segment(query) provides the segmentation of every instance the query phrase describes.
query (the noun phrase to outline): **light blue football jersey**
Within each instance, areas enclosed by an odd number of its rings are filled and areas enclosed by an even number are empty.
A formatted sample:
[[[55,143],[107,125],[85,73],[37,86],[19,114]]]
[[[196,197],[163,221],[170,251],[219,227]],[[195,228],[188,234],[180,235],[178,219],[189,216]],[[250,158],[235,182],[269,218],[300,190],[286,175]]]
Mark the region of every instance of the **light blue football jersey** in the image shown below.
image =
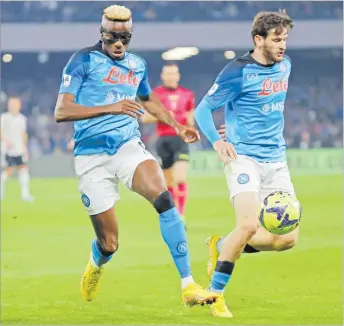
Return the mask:
[[[226,135],[227,141],[233,144],[238,154],[246,155],[260,162],[277,162],[286,160],[286,144],[283,136],[284,124],[284,118],[283,114],[288,86],[288,81],[291,70],[291,59],[285,55],[282,61],[269,65],[263,65],[254,60],[250,52],[228,64],[217,77],[213,86],[204,98],[213,111],[225,106],[225,122],[227,130]]]
[[[59,93],[69,93],[75,95],[75,103],[85,106],[89,106],[93,107],[115,103],[125,99],[135,100],[137,96],[148,96],[151,92],[151,88],[149,84],[146,63],[140,56],[132,53],[126,52],[124,57],[119,60],[115,60],[110,57],[102,50],[101,41],[94,46],[80,50],[71,57],[64,69]],[[122,145],[132,139],[140,137],[138,120],[127,115],[105,115],[98,117],[74,122],[74,156],[81,155],[106,154],[111,155],[115,154]]]

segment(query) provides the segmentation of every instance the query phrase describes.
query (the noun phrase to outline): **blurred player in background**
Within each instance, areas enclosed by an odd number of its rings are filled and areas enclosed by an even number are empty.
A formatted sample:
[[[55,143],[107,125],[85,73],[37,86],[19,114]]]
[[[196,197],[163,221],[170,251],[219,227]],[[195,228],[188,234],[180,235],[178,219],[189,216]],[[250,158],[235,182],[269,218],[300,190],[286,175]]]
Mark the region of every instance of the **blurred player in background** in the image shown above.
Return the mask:
[[[195,118],[201,130],[212,144],[220,159],[225,165],[225,172],[231,200],[236,214],[236,228],[225,238],[214,235],[208,239],[209,253],[208,273],[211,278],[210,289],[222,295],[211,308],[213,315],[223,317],[233,317],[223,299],[223,292],[231,277],[236,261],[243,252],[252,253],[262,251],[280,251],[293,247],[298,237],[298,228],[288,235],[274,235],[259,226],[258,216],[262,200],[275,191],[283,191],[295,196],[286,160],[286,145],[283,137],[284,121],[283,113],[292,61],[285,55],[288,32],[293,26],[292,20],[283,12],[260,12],[254,20],[251,32],[255,49],[228,64],[218,76],[214,84],[195,111]],[[211,112],[225,105],[226,141],[222,140],[214,124]]]
[[[120,179],[131,190],[146,198],[153,206],[159,215],[160,227],[162,236],[169,248],[173,259],[181,278],[182,296],[185,305],[189,306],[214,302],[218,295],[210,292],[195,283],[192,276],[186,235],[182,221],[165,183],[162,171],[157,161],[146,149],[140,138],[138,119],[144,112],[141,106],[134,100],[138,97],[147,111],[158,119],[172,126],[186,143],[199,140],[199,133],[192,127],[184,126],[177,122],[161,103],[151,90],[145,61],[138,55],[127,52],[133,30],[131,11],[123,6],[111,6],[105,9],[101,24],[101,40],[96,45],[80,50],[73,55],[65,67],[56,106],[55,117],[57,122],[74,121],[74,144],[75,166],[82,201],[91,219],[96,235],[91,246],[91,255],[81,281],[81,292],[85,300],[92,301],[97,294],[103,265],[111,260],[118,248],[118,228],[114,205],[119,198],[118,188]]]
[[[187,182],[187,177],[189,154],[188,144],[181,139],[174,128],[167,124],[158,120],[146,112],[140,120],[145,123],[157,123],[156,130],[158,137],[156,148],[157,154],[160,159],[168,189],[171,193],[177,205],[177,208],[185,224],[185,207],[188,193]],[[162,85],[157,87],[153,91],[165,107],[181,125],[194,125],[194,117],[195,97],[192,91],[178,85],[181,77],[177,64],[167,64],[163,66],[161,74]]]
[[[28,154],[27,118],[20,112],[22,107],[20,98],[16,97],[10,97],[7,104],[8,112],[1,114],[1,142],[3,154],[5,154],[5,162],[6,166],[1,175],[1,199],[3,199],[5,194],[5,184],[7,180],[13,173],[16,169],[18,171],[18,175],[21,191],[21,196],[22,200],[31,202],[34,198],[30,195],[30,178],[27,164]]]

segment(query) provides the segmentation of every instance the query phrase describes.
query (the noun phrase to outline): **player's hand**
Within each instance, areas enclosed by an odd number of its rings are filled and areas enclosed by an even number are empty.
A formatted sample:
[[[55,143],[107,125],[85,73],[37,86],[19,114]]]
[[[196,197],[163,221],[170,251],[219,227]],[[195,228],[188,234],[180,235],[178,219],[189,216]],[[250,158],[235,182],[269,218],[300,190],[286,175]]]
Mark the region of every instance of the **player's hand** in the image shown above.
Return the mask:
[[[185,142],[186,143],[193,143],[199,140],[200,140],[200,135],[197,129],[194,128],[190,126],[179,125],[176,129],[178,134]]]
[[[225,125],[221,125],[219,129],[218,128],[218,132],[223,140],[226,141],[226,127]]]
[[[111,105],[110,108],[110,113],[115,115],[124,114],[128,115],[134,118],[138,118],[144,114],[144,111],[140,104],[136,102],[129,99],[125,99]]]
[[[213,147],[218,154],[220,161],[226,164],[237,158],[237,154],[234,147],[231,143],[226,142],[222,140],[218,140],[213,143]]]

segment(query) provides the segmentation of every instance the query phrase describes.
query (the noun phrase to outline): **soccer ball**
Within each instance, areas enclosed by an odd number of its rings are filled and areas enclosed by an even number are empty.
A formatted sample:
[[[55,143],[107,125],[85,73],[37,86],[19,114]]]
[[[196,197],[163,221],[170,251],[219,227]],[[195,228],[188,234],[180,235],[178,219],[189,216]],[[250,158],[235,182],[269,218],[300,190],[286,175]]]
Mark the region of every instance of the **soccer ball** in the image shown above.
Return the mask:
[[[295,229],[299,225],[301,218],[301,208],[300,204],[297,199],[285,192],[278,191],[273,193],[272,193],[264,199],[260,213],[259,218],[260,223],[265,229],[274,234],[281,235],[289,233]]]

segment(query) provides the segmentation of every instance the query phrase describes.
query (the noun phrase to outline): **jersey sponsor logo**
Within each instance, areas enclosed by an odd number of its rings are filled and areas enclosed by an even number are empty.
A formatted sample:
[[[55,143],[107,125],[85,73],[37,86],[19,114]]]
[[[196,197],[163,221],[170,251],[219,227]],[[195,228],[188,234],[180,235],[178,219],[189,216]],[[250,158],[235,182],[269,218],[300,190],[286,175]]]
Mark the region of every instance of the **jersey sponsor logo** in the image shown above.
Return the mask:
[[[263,82],[262,89],[263,90],[257,93],[258,96],[268,96],[282,92],[287,92],[288,88],[288,81],[281,78],[280,81],[276,82],[274,82],[269,78],[266,78]]]
[[[177,105],[179,101],[180,96],[177,94],[170,94],[166,97],[168,97],[168,100],[170,108],[174,111],[177,110]]]
[[[72,76],[70,75],[64,74],[63,77],[63,86],[65,87],[69,87],[71,82]]]
[[[126,74],[121,72],[119,68],[117,67],[113,67],[109,72],[107,77],[103,79],[103,82],[113,84],[113,85],[118,84],[125,84],[129,85],[138,86],[138,80],[136,76],[134,76],[134,74],[133,70],[131,70]]]
[[[212,87],[210,89],[207,94],[209,96],[213,95],[215,93],[219,86],[218,84],[214,83]]]
[[[119,93],[113,94],[115,93],[111,92],[112,91],[108,92],[105,99],[106,103],[115,103],[125,99],[129,99],[135,101],[136,97],[137,96],[132,95],[118,94]]]
[[[247,74],[246,78],[247,78],[248,81],[250,81],[258,78],[258,73],[250,73],[252,74]]]
[[[266,114],[272,112],[277,112],[275,111],[283,112],[284,110],[284,102],[282,101],[278,102],[269,103],[265,104],[262,108],[262,112]]]

